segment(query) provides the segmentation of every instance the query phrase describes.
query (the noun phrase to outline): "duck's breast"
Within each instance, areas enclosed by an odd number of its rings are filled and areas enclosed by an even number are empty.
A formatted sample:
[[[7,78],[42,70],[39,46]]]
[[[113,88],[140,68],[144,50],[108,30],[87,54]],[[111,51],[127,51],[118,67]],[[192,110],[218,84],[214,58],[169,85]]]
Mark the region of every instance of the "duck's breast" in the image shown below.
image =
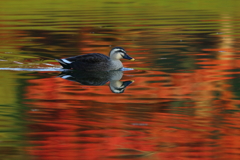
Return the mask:
[[[111,60],[111,65],[110,66],[111,70],[118,70],[122,68],[123,66],[122,62],[119,60]]]

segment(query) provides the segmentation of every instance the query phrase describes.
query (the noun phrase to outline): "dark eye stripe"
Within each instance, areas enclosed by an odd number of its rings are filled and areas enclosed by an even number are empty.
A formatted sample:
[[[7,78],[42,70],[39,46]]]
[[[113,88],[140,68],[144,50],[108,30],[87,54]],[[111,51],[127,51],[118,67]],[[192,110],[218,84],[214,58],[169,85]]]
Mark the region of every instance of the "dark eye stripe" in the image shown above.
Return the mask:
[[[121,52],[125,54],[127,52],[122,51],[124,50],[119,50],[119,52]]]

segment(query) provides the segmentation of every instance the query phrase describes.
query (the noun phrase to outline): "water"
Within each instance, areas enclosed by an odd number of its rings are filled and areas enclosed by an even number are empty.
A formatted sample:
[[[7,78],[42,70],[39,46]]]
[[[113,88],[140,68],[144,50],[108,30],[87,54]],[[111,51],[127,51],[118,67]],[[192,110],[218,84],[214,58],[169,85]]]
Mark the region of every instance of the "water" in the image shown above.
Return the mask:
[[[106,160],[122,159],[141,160],[189,160],[223,160],[227,159],[236,160],[240,159],[239,104],[240,104],[239,75],[239,45],[240,39],[239,28],[240,18],[238,13],[240,2],[231,0],[227,1],[204,0],[188,1],[132,1],[128,0],[118,1],[107,0],[95,1],[58,0],[58,2],[45,0],[39,1],[20,1],[12,0],[0,2],[0,72],[1,78],[0,91],[0,160],[7,160]],[[96,52],[108,54],[110,49],[116,46],[124,47],[129,55],[137,60],[135,62],[123,60],[124,68],[134,68],[108,73],[95,73],[85,77],[88,73],[80,74],[62,70],[60,65],[53,59]],[[126,84],[123,88],[119,89],[114,88],[114,84]]]

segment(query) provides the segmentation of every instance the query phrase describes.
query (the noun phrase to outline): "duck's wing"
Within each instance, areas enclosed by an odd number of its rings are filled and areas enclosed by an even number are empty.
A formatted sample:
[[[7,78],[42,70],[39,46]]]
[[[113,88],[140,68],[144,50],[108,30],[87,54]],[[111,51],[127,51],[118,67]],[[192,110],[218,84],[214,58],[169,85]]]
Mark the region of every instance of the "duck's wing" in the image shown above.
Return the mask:
[[[73,69],[89,71],[105,70],[109,70],[110,64],[110,58],[108,56],[98,53],[90,53],[92,54],[87,54],[79,56],[71,57],[66,60],[72,61],[71,66]]]
[[[67,58],[65,59],[71,62],[84,62],[88,63],[103,62],[107,62],[111,59],[109,57],[103,54],[97,53],[91,53],[89,54],[81,55]]]
[[[70,57],[62,59],[56,59],[63,67],[64,68],[69,69],[74,68],[72,69],[87,70],[84,68],[88,67],[87,68],[95,67],[95,69],[98,65],[99,67],[103,66],[106,66],[110,64],[110,58],[108,56],[98,53],[92,53],[88,54],[82,55]]]

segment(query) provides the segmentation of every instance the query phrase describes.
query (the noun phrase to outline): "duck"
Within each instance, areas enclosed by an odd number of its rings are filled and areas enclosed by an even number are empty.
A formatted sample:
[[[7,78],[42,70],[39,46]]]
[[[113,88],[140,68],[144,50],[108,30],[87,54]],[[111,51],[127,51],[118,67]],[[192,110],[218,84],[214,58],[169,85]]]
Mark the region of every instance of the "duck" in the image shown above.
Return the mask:
[[[71,81],[80,83],[81,85],[96,86],[100,86],[104,85],[109,82],[109,86],[110,90],[114,93],[124,93],[125,89],[132,83],[135,81],[133,80],[123,81],[121,80],[123,76],[123,71],[118,70],[116,71],[91,71],[71,70],[66,70],[59,74],[58,77]]]
[[[69,69],[87,71],[104,71],[119,70],[124,67],[123,66],[122,61],[121,63],[120,59],[126,59],[132,61],[136,60],[135,59],[129,56],[126,52],[124,48],[120,47],[116,47],[112,48],[109,54],[109,57],[103,54],[99,53],[91,53],[83,55],[73,56],[75,57],[70,57],[62,59],[56,59],[62,66],[65,69]]]

